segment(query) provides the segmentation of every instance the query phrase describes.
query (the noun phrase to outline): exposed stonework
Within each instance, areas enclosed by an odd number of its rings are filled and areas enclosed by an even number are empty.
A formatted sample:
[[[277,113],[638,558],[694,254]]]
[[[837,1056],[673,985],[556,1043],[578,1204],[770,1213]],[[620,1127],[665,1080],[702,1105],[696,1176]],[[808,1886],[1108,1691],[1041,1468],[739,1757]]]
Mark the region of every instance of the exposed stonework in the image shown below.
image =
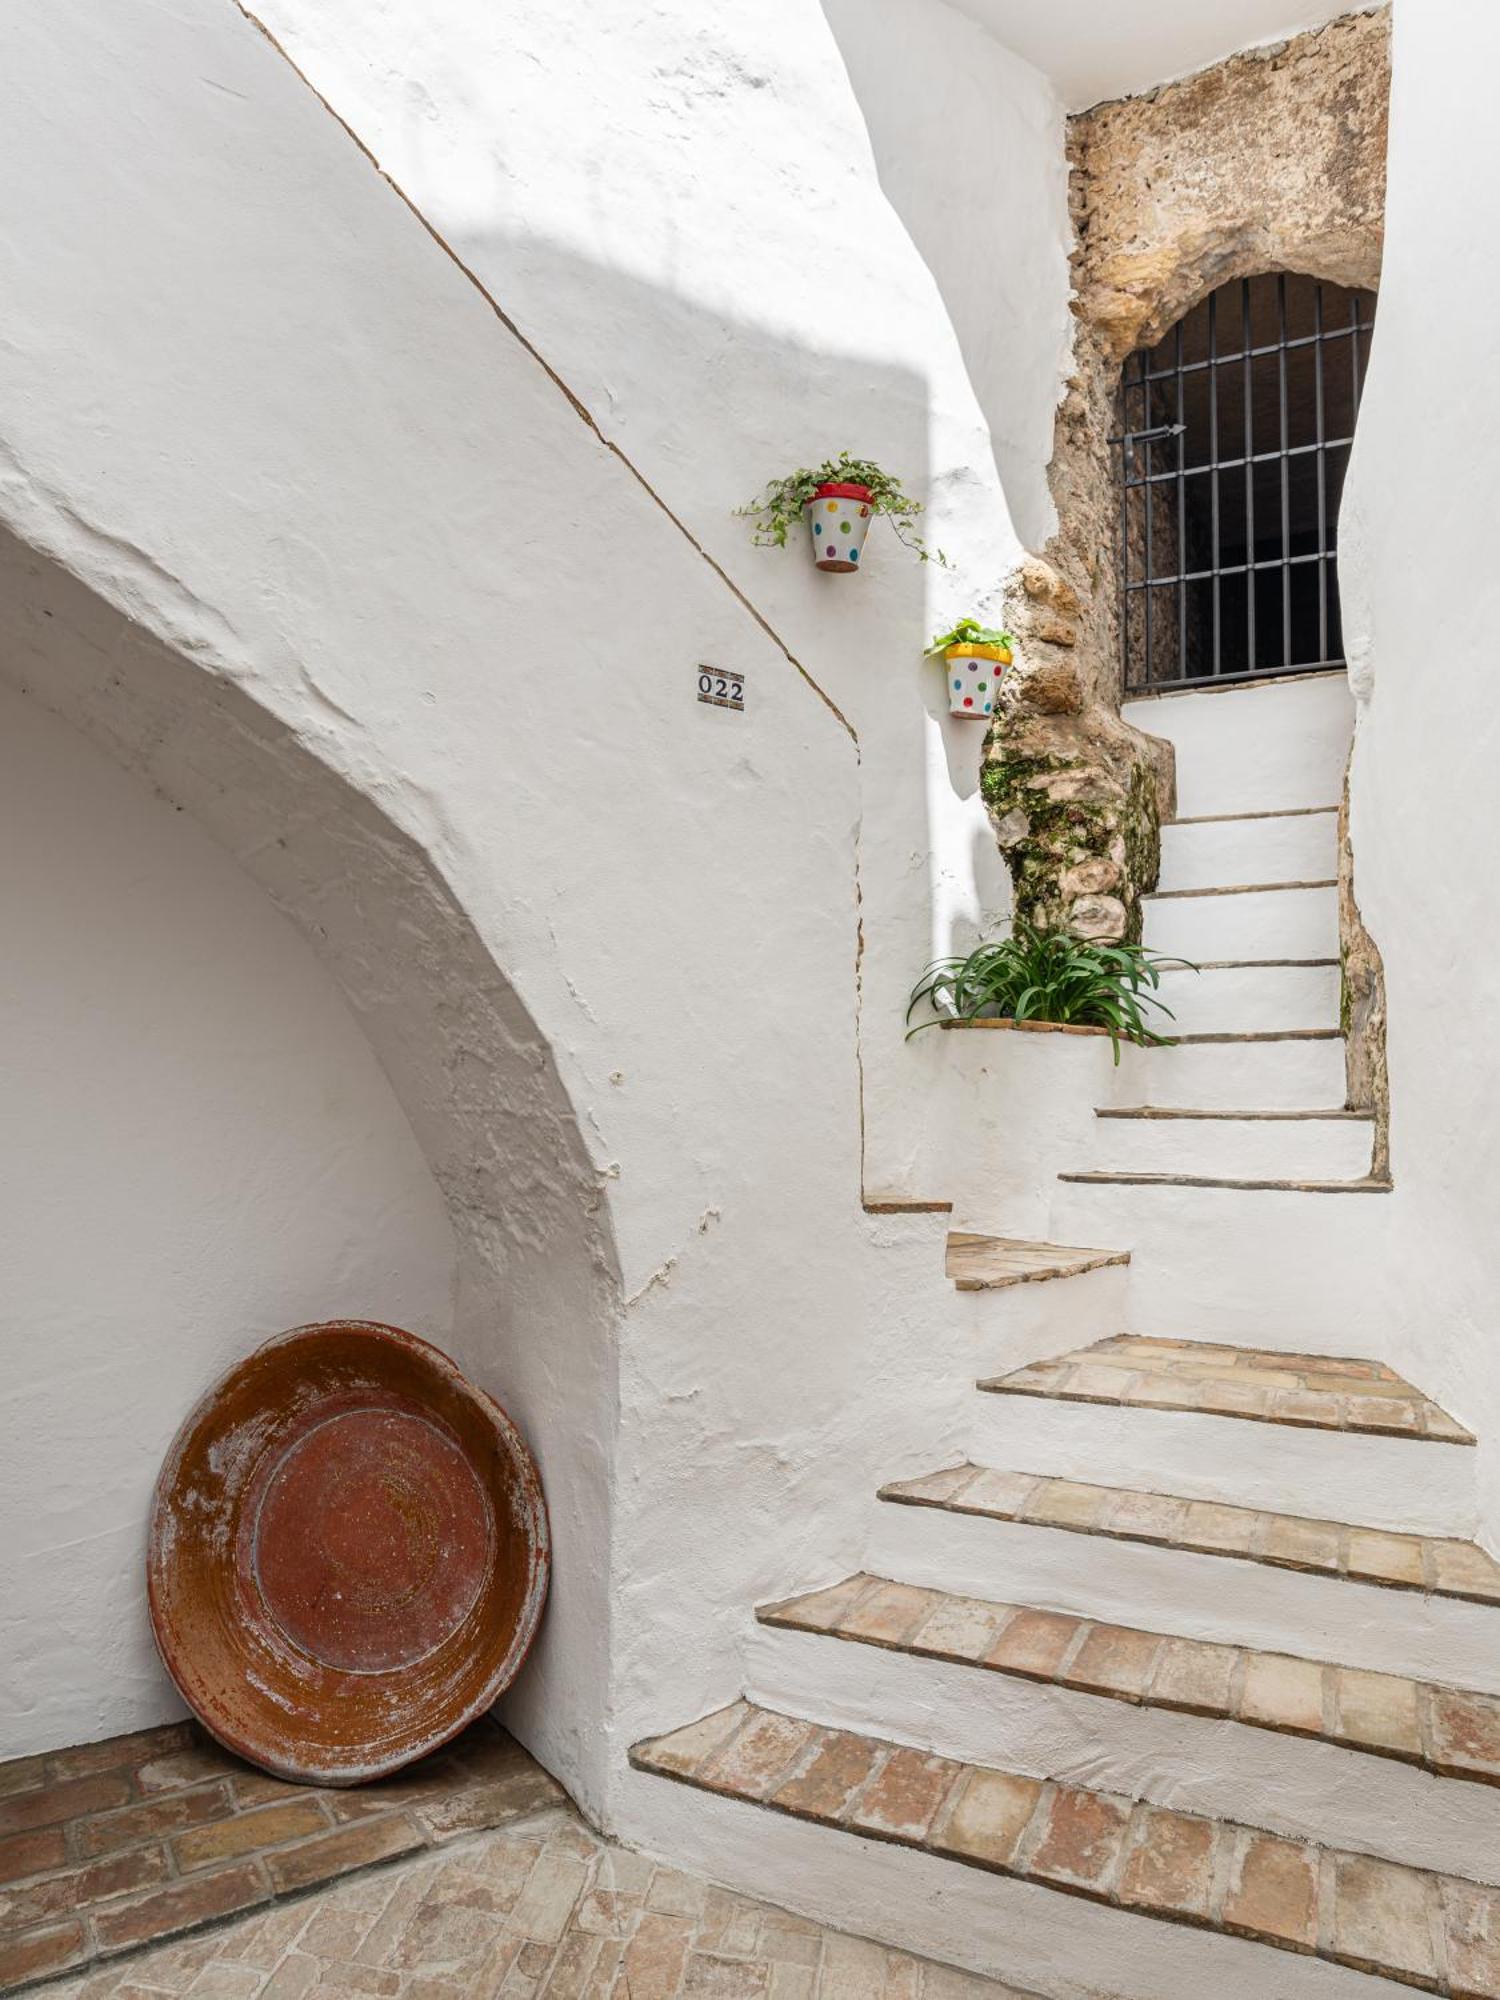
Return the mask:
[[[1389,68],[1388,9],[1350,15],[1282,44],[1251,51],[1146,95],[1095,107],[1070,121],[1076,334],[1073,373],[1059,410],[1050,480],[1060,526],[1054,539],[1018,574],[1006,610],[1021,645],[1011,687],[986,744],[985,796],[1011,868],[1020,913],[1091,935],[1138,935],[1139,898],[1155,880],[1157,818],[1172,809],[1171,749],[1122,722],[1116,542],[1119,522],[1116,456],[1121,365],[1132,350],[1156,341],[1209,290],[1237,278],[1285,268],[1350,286],[1375,287],[1381,256]]]
[[[1383,1179],[1390,1176],[1390,1106],[1386,1046],[1386,1003],[1382,957],[1363,922],[1354,891],[1353,857],[1349,834],[1349,795],[1347,772],[1339,815],[1339,895],[1341,979],[1341,1023],[1345,1045],[1349,1106],[1374,1113],[1375,1123],[1372,1176]]]

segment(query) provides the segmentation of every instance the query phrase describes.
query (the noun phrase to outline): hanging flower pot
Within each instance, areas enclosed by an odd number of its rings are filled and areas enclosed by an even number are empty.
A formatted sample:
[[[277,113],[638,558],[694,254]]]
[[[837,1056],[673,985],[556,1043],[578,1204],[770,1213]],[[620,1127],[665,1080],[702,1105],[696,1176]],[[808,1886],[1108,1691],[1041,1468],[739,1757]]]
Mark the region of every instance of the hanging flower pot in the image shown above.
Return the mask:
[[[851,573],[861,568],[865,540],[873,518],[886,515],[898,539],[920,559],[948,567],[941,550],[929,551],[912,527],[923,507],[904,493],[898,480],[873,461],[855,459],[843,453],[813,469],[803,468],[771,482],[757,499],[736,511],[754,520],[754,541],[758,546],[783,547],[799,521],[804,522],[817,568],[834,573]]]
[[[940,657],[945,668],[950,714],[957,718],[985,721],[993,716],[1003,671],[1013,662],[1013,643],[1008,633],[983,627],[968,617],[933,641],[927,656]]]
[[[820,569],[837,572],[850,572],[858,567],[872,516],[872,491],[861,483],[823,482],[804,506],[815,561]]]

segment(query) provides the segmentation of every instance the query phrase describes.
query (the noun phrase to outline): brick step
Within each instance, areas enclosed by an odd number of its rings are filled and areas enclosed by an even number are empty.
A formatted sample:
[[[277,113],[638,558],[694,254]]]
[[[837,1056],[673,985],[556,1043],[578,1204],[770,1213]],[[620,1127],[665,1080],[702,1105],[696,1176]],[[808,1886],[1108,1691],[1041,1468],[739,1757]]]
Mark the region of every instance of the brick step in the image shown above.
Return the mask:
[[[983,1291],[1080,1275],[1091,1271],[1130,1263],[1130,1252],[1083,1248],[953,1231],[947,1237],[945,1273],[959,1291]]]
[[[1038,1607],[971,1598],[860,1572],[833,1586],[757,1608],[761,1624],[953,1663],[1135,1705],[1225,1720],[1419,1766],[1441,1778],[1500,1786],[1500,1698],[1405,1677],[1137,1628]]]
[[[979,1381],[979,1389],[991,1393],[1164,1410],[1204,1412],[1228,1418],[1473,1447],[1474,1436],[1422,1393],[1381,1362],[1121,1334],[1007,1374]]]
[[[1500,2000],[1500,1892],[1457,1876],[1428,1873],[1367,1855],[1291,1840],[1231,1821],[1176,1812],[1126,1796],[949,1759],[898,1742],[813,1723],[740,1701],[686,1727],[640,1743],[630,1753],[634,1768],[752,1806],[1106,1905],[1135,1915],[1194,1926],[1332,1962],[1461,2000]]]
[[[914,1479],[888,1483],[878,1493],[883,1501],[1236,1560],[1487,1606],[1500,1606],[1500,1566],[1475,1543],[1454,1538],[1423,1536],[1202,1501],[1131,1488],[1100,1486],[1023,1472],[965,1464]]]

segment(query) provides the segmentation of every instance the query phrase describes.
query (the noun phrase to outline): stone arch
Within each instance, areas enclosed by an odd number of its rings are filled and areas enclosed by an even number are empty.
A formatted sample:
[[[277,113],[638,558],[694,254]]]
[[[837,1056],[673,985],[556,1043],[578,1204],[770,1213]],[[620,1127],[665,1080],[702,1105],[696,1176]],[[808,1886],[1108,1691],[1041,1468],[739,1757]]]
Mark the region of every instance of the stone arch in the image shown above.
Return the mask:
[[[80,731],[170,803],[194,815],[293,922],[328,968],[387,1075],[442,1191],[459,1245],[454,1354],[516,1416],[541,1461],[554,1531],[555,1596],[525,1680],[508,1702],[507,1721],[585,1802],[602,1797],[604,1770],[594,1767],[608,1700],[608,1594],[619,1271],[609,1204],[547,1041],[430,853],[388,811],[379,775],[357,782],[236,684],[231,670],[205,646],[196,657],[91,588],[68,567],[0,528],[0,675]]]
[[[1156,877],[1158,817],[1172,808],[1173,778],[1169,748],[1122,722],[1114,451],[1121,365],[1129,353],[1158,339],[1210,291],[1235,279],[1281,269],[1372,291],[1378,285],[1383,229],[1389,66],[1388,9],[1350,15],[1287,42],[1251,51],[1139,97],[1106,103],[1074,117],[1069,125],[1075,329],[1073,367],[1057,417],[1050,480],[1058,527],[1042,553],[1022,567],[1011,594],[1010,618],[1021,642],[1021,666],[986,750],[985,795],[1016,884],[1018,909],[1091,935],[1139,934],[1139,899]]]

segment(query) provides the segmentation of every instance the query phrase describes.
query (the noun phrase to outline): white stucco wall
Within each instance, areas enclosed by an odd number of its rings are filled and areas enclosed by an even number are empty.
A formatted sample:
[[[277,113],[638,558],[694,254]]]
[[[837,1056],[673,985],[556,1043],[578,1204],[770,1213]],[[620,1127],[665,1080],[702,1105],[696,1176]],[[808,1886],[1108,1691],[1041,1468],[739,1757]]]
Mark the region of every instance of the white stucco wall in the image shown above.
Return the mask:
[[[1012,520],[1025,546],[1038,550],[1057,527],[1046,471],[1052,453],[1054,418],[1072,350],[1064,109],[1049,79],[945,0],[823,0],[867,126],[883,189],[938,283],[990,433]]]
[[[1498,1328],[1494,1188],[1500,1163],[1493,1023],[1500,1005],[1500,968],[1491,921],[1500,727],[1494,668],[1500,592],[1492,529],[1500,499],[1500,396],[1494,364],[1495,273],[1484,251],[1500,220],[1500,164],[1488,84],[1500,59],[1500,17],[1482,0],[1397,0],[1386,252],[1372,365],[1341,522],[1345,622],[1359,711],[1352,774],[1352,833],[1361,906],[1386,963],[1394,1174],[1393,1265],[1413,1373],[1480,1433],[1488,1545],[1500,1549],[1500,1374],[1493,1361]]]
[[[147,1507],[160,1459],[184,1410],[222,1369],[267,1335],[318,1318],[379,1315],[446,1344],[451,1331],[456,1246],[436,1184],[370,1048],[306,943],[191,818],[151,794],[34,701],[0,686],[0,1268],[0,1337],[4,1382],[0,1403],[0,1758],[143,1726],[182,1712],[155,1659],[142,1596]]]

